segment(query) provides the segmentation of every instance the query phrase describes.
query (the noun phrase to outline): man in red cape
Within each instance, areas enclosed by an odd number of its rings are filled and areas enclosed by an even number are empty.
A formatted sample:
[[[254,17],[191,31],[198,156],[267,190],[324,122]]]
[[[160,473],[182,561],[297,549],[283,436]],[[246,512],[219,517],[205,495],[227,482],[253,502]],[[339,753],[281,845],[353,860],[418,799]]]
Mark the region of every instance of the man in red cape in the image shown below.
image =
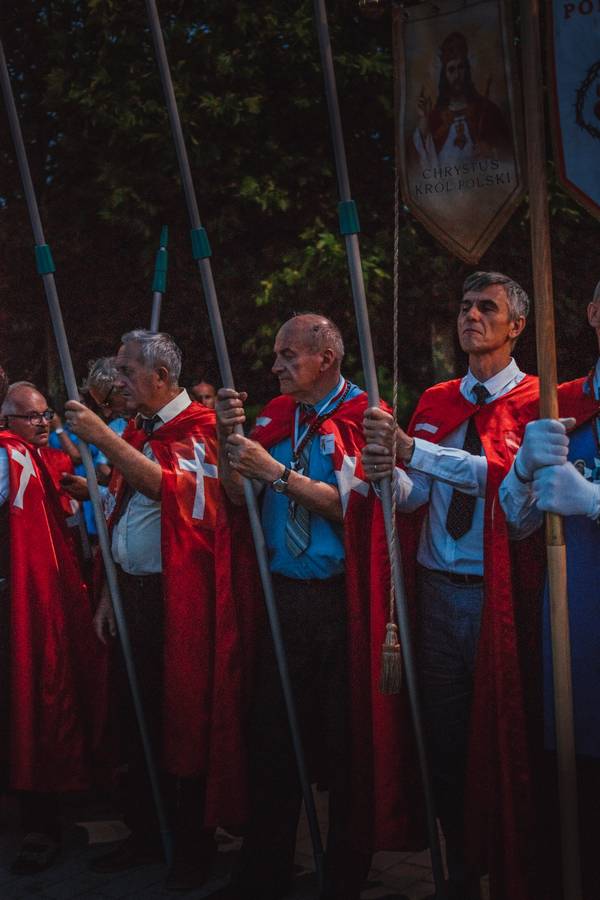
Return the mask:
[[[167,334],[136,330],[125,335],[115,362],[119,377],[116,383],[131,410],[139,412],[121,437],[83,405],[72,400],[66,404],[66,417],[73,432],[98,446],[114,465],[108,499],[109,531],[148,727],[162,777],[162,788],[174,819],[175,857],[166,885],[172,889],[191,889],[202,885],[210,873],[215,854],[214,829],[204,827],[210,733],[214,639],[214,534],[218,493],[215,422],[215,412],[193,401],[178,384],[182,353]],[[93,870],[106,873],[124,870],[160,855],[158,825],[133,709],[129,702],[122,711],[122,727],[129,768],[125,795],[126,818],[133,835],[114,851],[92,863]],[[108,591],[104,585],[94,621],[100,637],[116,633]],[[129,688],[122,668],[117,696],[129,698]]]
[[[20,792],[25,838],[12,870],[20,874],[37,872],[51,864],[59,851],[58,793],[90,787],[92,754],[102,736],[103,688],[101,682],[103,651],[92,630],[92,611],[59,495],[44,454],[52,415],[43,396],[28,382],[12,384],[1,408],[5,430],[0,433],[0,522],[2,555],[1,586],[2,645],[0,651],[2,690],[1,704],[3,781],[5,785]]]
[[[520,444],[525,426],[538,412],[538,380],[520,372],[510,353],[525,324],[529,299],[517,284],[502,274],[477,272],[465,281],[458,321],[459,340],[469,356],[469,371],[466,377],[433,386],[422,395],[406,435],[382,410],[369,410],[364,422],[368,443],[362,458],[367,477],[375,481],[392,473],[391,445],[395,435],[397,454],[408,470],[395,470],[396,489],[400,510],[419,510],[410,553],[411,521],[402,521],[407,566],[417,558],[418,657],[423,706],[439,816],[445,836],[451,900],[479,898],[479,875],[489,871],[491,896],[500,900],[531,900],[536,895],[536,771],[540,758],[540,614],[543,556],[539,535],[511,546],[508,538],[520,536],[498,501],[498,490]],[[586,401],[579,390],[566,388],[561,399],[564,414],[585,415]],[[547,463],[548,447],[536,447],[536,465]],[[527,516],[520,516],[519,528],[527,535]]]
[[[330,794],[330,815],[323,898],[357,900],[374,850],[416,846],[420,838],[405,811],[415,779],[408,762],[407,734],[401,732],[398,698],[379,694],[381,654],[389,596],[389,576],[384,562],[385,544],[381,522],[369,533],[373,497],[360,470],[361,423],[367,396],[340,374],[344,346],[338,328],[329,320],[317,314],[302,314],[285,323],[276,337],[274,371],[282,392],[261,411],[249,439],[231,432],[245,420],[243,404],[247,394],[221,389],[217,403],[222,481],[231,503],[218,558],[218,616],[234,622],[240,639],[218,657],[215,683],[248,698],[251,708],[249,727],[250,813],[240,870],[217,897],[272,900],[284,896],[291,880],[301,794],[270,632],[259,611],[260,594],[244,505],[241,475],[263,482],[262,520],[304,748],[311,777],[327,784]],[[221,729],[222,747],[241,741]]]

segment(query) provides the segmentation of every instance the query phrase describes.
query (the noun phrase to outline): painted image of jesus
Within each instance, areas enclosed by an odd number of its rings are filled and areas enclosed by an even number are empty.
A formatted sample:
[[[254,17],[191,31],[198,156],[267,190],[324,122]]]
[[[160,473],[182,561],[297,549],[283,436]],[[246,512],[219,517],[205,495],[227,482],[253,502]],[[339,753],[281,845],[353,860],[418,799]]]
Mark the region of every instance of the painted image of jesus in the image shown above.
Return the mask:
[[[505,157],[511,146],[510,134],[503,114],[499,107],[489,99],[491,77],[487,82],[485,94],[479,93],[473,82],[466,38],[459,32],[453,32],[444,39],[439,50],[441,68],[438,89],[438,95],[435,106],[423,87],[417,99],[417,126],[413,135],[413,143],[422,167],[456,165],[478,159],[497,159]]]

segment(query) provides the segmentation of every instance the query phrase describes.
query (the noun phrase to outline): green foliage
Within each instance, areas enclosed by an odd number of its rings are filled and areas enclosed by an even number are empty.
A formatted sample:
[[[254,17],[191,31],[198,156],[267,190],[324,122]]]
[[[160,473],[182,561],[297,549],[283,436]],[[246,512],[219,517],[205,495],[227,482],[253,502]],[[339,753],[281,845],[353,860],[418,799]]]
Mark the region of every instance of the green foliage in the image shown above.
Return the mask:
[[[347,341],[346,372],[360,381],[360,363],[344,246],[337,229],[337,190],[311,0],[270,0],[269,4],[227,0],[160,0],[160,13],[201,212],[213,249],[214,272],[237,383],[259,404],[276,388],[270,373],[273,338],[281,322],[295,310],[320,309],[340,323]],[[152,265],[162,223],[171,228],[169,283],[162,324],[183,345],[187,378],[199,372],[218,380],[198,274],[190,253],[189,230],[174,151],[143,4],[100,0],[22,0],[4,15],[3,34],[47,237],[57,264],[57,281],[78,373],[92,356],[114,351],[123,330],[150,322]],[[393,129],[392,53],[389,18],[373,24],[358,17],[356,0],[330,0],[328,5],[351,182],[362,224],[361,249],[382,393],[391,400],[392,345]],[[0,129],[0,356],[11,376],[46,381],[47,338],[42,288],[34,271],[31,235],[7,129]],[[408,214],[402,213],[400,236],[400,407],[405,418],[416,396],[435,376],[431,350],[432,327],[449,327],[466,267],[443,250]],[[595,273],[572,279],[573,258],[594,251],[598,226],[558,188],[551,168],[551,203],[561,333],[580,348],[585,337],[581,306]],[[517,213],[481,262],[481,267],[504,269],[531,287],[527,221]],[[535,367],[532,332],[520,345],[520,360],[529,370]],[[583,364],[562,351],[563,375],[575,375]],[[450,365],[456,348],[448,346]]]

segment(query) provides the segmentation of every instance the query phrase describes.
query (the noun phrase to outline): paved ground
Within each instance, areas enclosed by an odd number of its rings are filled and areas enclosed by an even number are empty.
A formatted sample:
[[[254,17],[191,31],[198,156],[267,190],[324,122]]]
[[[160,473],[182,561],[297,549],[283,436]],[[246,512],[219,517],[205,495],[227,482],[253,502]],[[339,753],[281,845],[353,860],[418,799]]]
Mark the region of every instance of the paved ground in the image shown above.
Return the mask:
[[[15,900],[34,897],[40,900],[69,900],[80,897],[89,900],[116,900],[123,897],[132,900],[155,900],[178,896],[162,888],[166,868],[161,865],[143,867],[118,876],[109,877],[95,874],[88,870],[88,861],[102,851],[111,847],[111,842],[127,834],[125,827],[112,815],[109,807],[97,804],[93,807],[71,806],[65,811],[64,851],[59,861],[43,874],[27,877],[10,875],[9,866],[19,846],[20,838],[14,801],[5,800],[1,808],[0,821],[0,900]],[[375,856],[368,884],[362,894],[363,898],[394,900],[404,894],[411,900],[421,900],[434,892],[428,856],[426,852],[421,854],[399,853],[379,853]],[[304,820],[300,825],[296,860],[297,873],[289,900],[314,900],[316,893],[310,841]],[[235,861],[240,841],[224,833],[219,835],[219,851],[214,880],[201,891],[188,892],[182,895],[197,900],[204,898],[225,880]],[[321,794],[316,796],[320,821],[325,826],[326,795]]]

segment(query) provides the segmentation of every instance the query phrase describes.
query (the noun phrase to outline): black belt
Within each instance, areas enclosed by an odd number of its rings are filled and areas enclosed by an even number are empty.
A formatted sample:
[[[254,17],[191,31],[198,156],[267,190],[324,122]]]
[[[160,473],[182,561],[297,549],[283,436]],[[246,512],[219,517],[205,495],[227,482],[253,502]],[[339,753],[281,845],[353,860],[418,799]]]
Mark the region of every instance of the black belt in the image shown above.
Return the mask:
[[[481,585],[484,581],[484,577],[481,575],[466,573],[460,573],[447,571],[429,570],[448,579],[450,581],[455,584],[464,585]]]
[[[272,573],[272,580],[282,583],[288,583],[296,585],[301,585],[311,587],[326,586],[345,583],[345,575],[341,574],[324,579],[320,579],[316,578],[312,579],[306,579],[294,578],[277,573]]]
[[[139,586],[144,586],[156,582],[157,579],[162,579],[162,572],[155,573],[151,573],[144,575],[133,575],[125,571],[119,564],[115,564],[118,575],[124,579],[138,583]]]

